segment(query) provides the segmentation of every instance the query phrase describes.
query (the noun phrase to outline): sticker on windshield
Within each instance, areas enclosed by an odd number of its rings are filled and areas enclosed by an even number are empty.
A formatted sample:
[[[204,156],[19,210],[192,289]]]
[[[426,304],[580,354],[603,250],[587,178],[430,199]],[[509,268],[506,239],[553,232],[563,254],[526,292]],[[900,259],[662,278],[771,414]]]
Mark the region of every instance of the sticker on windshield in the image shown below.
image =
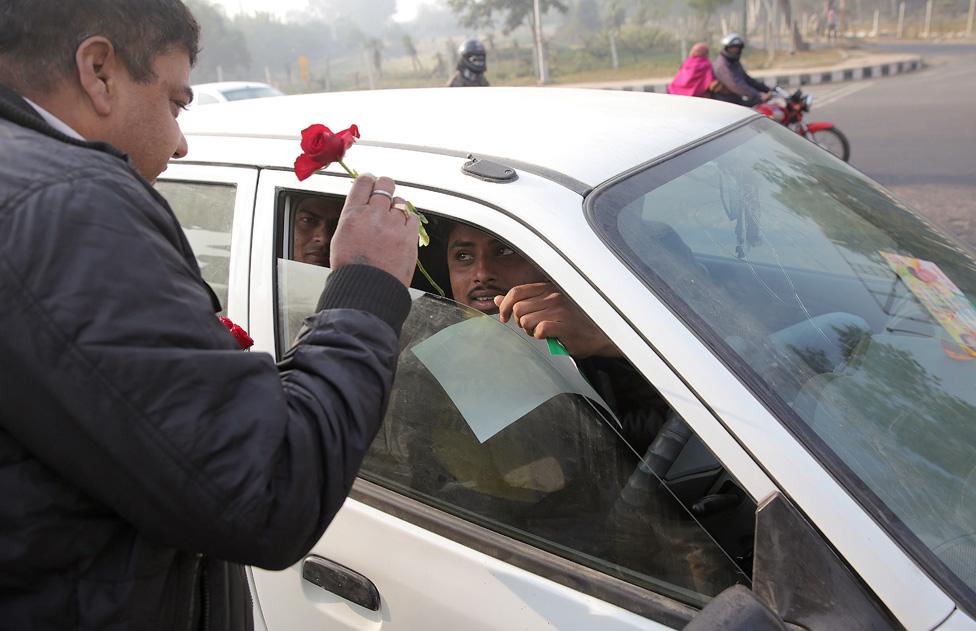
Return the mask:
[[[532,338],[515,325],[504,326],[495,318],[484,316],[469,319],[447,327],[410,349],[443,388],[479,441],[483,443],[553,397],[566,393],[580,394],[600,406],[608,416],[618,423],[606,403],[582,376],[572,359],[565,351],[555,355],[549,341]]]
[[[976,310],[963,293],[942,271],[935,263],[919,259],[882,251],[881,254],[902,281],[959,346],[958,350],[968,358],[976,358]]]

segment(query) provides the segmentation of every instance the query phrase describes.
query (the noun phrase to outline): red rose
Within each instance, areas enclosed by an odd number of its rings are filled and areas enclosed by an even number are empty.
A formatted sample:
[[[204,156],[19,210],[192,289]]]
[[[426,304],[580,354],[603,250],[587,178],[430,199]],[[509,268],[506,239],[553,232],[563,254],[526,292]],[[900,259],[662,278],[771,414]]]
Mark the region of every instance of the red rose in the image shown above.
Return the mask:
[[[306,179],[317,170],[325,167],[334,162],[342,160],[346,152],[356,141],[360,136],[359,131],[356,125],[352,125],[347,129],[334,134],[326,125],[314,124],[302,131],[301,147],[303,152],[295,161],[295,172],[299,180]]]
[[[246,350],[255,344],[253,340],[244,329],[234,323],[229,318],[217,316],[220,321],[228,330],[232,334],[242,350]]]

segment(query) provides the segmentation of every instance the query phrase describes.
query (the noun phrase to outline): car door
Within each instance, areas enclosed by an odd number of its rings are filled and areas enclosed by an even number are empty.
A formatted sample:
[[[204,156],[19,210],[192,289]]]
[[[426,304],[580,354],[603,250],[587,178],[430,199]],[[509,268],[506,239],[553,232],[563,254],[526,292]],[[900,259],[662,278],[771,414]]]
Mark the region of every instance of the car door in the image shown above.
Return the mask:
[[[283,572],[253,571],[256,599],[269,629],[441,628],[446,629],[572,628],[639,629],[680,628],[713,596],[734,583],[749,584],[747,573],[652,475],[639,474],[640,455],[620,437],[598,402],[580,405],[579,383],[546,393],[526,392],[490,371],[478,373],[488,381],[472,401],[456,394],[463,385],[446,388],[452,406],[505,408],[475,423],[439,423],[449,412],[434,402],[443,391],[428,379],[410,380],[410,362],[419,356],[418,345],[404,353],[386,425],[364,466],[351,498],[305,561]],[[312,313],[328,270],[288,259],[294,233],[289,218],[300,197],[314,191],[340,202],[349,185],[347,179],[317,175],[298,186],[292,173],[262,171],[259,187],[252,264],[252,334],[265,351],[280,353],[288,347],[304,316]],[[659,393],[674,416],[711,416],[656,356],[650,357],[645,343],[569,262],[519,222],[482,203],[442,192],[402,185],[397,190],[427,212],[468,222],[496,235],[524,253],[577,302],[628,356],[640,358],[670,391]],[[417,340],[434,344],[437,335],[478,319],[458,304],[415,290],[413,315],[431,326]],[[745,517],[742,535],[750,536],[756,497],[768,496],[775,488],[726,434],[726,453],[748,484],[732,482]],[[535,383],[550,366],[524,372],[534,350],[520,354],[522,339],[510,346],[512,331],[494,321],[481,331],[483,348],[512,346],[505,370],[531,375],[518,381]],[[687,557],[667,562],[650,558],[650,533],[668,526],[654,519],[655,512],[670,515],[676,526],[674,548],[698,555],[698,574]],[[629,483],[652,493],[656,511],[623,506],[618,501]],[[448,375],[479,360],[466,342],[456,340],[448,345],[460,351],[441,370]],[[545,399],[531,422],[513,412],[513,399]],[[709,465],[709,487],[732,480],[721,467]],[[605,516],[615,510],[632,516],[630,523],[618,515],[608,534]],[[581,202],[554,186],[554,203]],[[419,435],[419,446],[404,454],[401,448]],[[470,430],[486,432],[482,443],[470,440]],[[436,276],[438,262],[424,251],[428,266]],[[709,458],[702,443],[697,443],[701,462]],[[489,460],[495,477],[480,475]],[[494,422],[502,426],[493,430],[474,425]],[[666,401],[681,402],[681,415]],[[573,418],[570,429],[560,426],[563,419]]]
[[[187,236],[204,278],[215,291],[223,307],[222,313],[243,327],[248,328],[249,257],[251,230],[258,170],[253,168],[230,167],[200,164],[172,163],[156,182],[155,187],[168,201]]]

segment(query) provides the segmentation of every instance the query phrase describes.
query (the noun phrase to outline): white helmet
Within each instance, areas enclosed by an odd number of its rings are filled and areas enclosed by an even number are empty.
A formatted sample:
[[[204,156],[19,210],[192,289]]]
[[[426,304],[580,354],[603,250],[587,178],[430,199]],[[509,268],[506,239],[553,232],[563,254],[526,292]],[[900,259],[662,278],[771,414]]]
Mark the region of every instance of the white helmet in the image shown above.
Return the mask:
[[[722,48],[737,47],[745,47],[745,41],[743,37],[736,33],[728,33],[722,38],[721,42]]]
[[[745,47],[745,41],[743,37],[736,33],[728,33],[722,38],[721,43],[723,55],[736,61],[741,55],[741,49]],[[739,48],[740,52],[735,54],[730,53],[729,48]]]

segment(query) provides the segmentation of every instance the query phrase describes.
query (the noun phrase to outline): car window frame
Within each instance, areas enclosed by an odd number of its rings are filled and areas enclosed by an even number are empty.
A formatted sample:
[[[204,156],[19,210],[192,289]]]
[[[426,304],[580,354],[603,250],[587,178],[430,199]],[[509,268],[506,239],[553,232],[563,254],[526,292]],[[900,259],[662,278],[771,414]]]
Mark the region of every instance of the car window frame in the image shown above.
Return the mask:
[[[236,323],[245,328],[249,327],[250,287],[250,256],[255,196],[259,171],[257,168],[175,162],[171,162],[166,170],[159,176],[158,181],[173,183],[185,182],[191,184],[231,185],[235,187],[235,198],[231,234],[231,247],[229,267],[227,304],[223,305],[225,314]]]

